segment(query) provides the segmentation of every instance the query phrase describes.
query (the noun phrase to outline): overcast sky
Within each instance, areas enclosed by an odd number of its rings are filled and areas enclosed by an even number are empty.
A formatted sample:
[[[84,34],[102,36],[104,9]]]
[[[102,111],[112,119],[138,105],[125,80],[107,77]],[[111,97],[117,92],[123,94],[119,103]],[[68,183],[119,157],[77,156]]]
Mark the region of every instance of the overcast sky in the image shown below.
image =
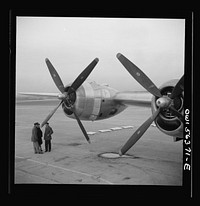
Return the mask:
[[[185,29],[185,23],[184,19],[147,19],[125,18],[97,18],[41,17],[17,17],[16,48],[16,88],[17,92],[59,92],[54,83],[50,75],[45,62],[45,58],[49,58],[56,69],[65,85],[73,81],[94,58],[98,57],[99,61],[95,68],[89,77],[90,80],[94,80],[98,83],[107,83],[112,87],[120,91],[127,90],[144,90],[130,75],[116,58],[116,54],[119,52],[123,54],[139,67],[158,87],[165,82],[175,78],[179,79],[184,74],[184,51]]]

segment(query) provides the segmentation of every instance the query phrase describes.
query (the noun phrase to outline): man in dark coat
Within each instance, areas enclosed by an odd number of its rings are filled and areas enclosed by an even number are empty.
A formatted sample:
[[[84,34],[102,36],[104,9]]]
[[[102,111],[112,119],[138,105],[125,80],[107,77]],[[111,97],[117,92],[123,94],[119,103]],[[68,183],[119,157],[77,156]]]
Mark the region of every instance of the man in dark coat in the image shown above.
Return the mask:
[[[53,131],[51,127],[50,127],[48,122],[47,121],[44,134],[45,146],[45,152],[49,151],[50,153],[51,149],[51,138],[52,140],[51,134],[53,134]]]
[[[40,153],[40,150],[38,142],[37,126],[39,124],[37,121],[35,124],[34,122],[34,127],[32,129],[32,133],[31,140],[33,143],[34,152],[36,153]]]
[[[37,134],[39,147],[41,154],[42,152],[42,147],[41,146],[43,142],[42,140],[42,136],[43,134],[41,128],[40,130],[40,125],[38,122],[37,127]]]

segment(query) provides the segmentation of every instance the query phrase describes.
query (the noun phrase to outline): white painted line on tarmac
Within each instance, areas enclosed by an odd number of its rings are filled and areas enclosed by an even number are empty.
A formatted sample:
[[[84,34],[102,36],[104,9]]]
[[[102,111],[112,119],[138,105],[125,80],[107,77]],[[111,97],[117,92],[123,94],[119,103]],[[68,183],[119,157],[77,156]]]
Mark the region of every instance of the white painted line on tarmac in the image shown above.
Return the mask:
[[[88,135],[93,135],[97,133],[98,132],[87,132]]]
[[[130,129],[134,128],[134,126],[126,125],[128,126],[115,127],[107,129],[103,129],[99,130],[97,132],[93,132],[91,131],[86,133],[89,135],[93,135],[98,133],[98,132],[102,133],[115,131],[125,129]]]
[[[106,132],[111,132],[111,130],[109,129],[101,129],[103,130],[98,130],[98,131],[103,133]]]
[[[134,126],[122,126],[123,129],[129,129],[134,128]]]
[[[35,160],[31,159],[18,156],[15,157],[20,158],[22,158],[28,160],[26,161],[31,161],[39,164],[52,167],[60,169],[71,172],[78,174],[84,175],[90,177],[101,180],[102,181],[108,184],[113,184],[113,183],[109,181],[104,179],[99,176],[92,175],[87,173],[81,172],[74,170],[69,169],[62,167],[47,163],[42,162]]]
[[[116,131],[117,130],[121,130],[123,128],[121,127],[114,127],[109,129],[112,129],[110,130]]]

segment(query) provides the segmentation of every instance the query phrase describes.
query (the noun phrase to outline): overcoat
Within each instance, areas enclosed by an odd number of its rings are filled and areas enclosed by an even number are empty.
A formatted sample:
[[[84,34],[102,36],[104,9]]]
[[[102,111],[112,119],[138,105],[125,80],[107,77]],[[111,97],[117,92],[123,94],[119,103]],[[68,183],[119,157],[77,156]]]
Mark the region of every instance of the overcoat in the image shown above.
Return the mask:
[[[53,131],[51,127],[49,126],[48,125],[45,129],[44,136],[44,140],[51,140],[52,139],[51,134],[53,134]]]
[[[34,142],[38,141],[37,132],[37,127],[35,126],[32,128],[32,132],[31,141]]]
[[[37,128],[37,132],[38,142],[40,146],[43,142],[42,139],[42,130],[39,128]]]

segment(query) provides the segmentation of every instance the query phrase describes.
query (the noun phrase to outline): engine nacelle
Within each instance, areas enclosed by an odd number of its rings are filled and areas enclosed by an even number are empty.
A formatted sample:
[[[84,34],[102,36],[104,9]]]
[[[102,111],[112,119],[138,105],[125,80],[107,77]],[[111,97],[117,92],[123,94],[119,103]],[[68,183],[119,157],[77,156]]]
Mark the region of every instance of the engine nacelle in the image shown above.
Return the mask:
[[[125,105],[120,105],[116,103],[113,101],[113,97],[115,96],[118,91],[114,89],[107,86],[103,86],[98,84],[95,82],[84,82],[76,91],[75,93],[72,93],[73,96],[69,98],[71,99],[76,112],[80,119],[85,120],[91,120],[91,121],[104,119],[109,118],[123,111],[126,107]],[[75,118],[74,114],[73,113],[70,109],[66,102],[64,101],[62,105],[63,110],[66,115],[71,118]],[[68,89],[69,85],[65,87],[65,91],[66,90]]]
[[[171,136],[176,137],[183,138],[183,124],[178,117],[174,116],[168,108],[164,108],[166,109],[161,109],[161,111],[158,116],[154,121],[158,129],[164,133]],[[162,95],[165,96],[169,96],[172,92],[173,89],[178,81],[179,80],[172,80],[165,83],[159,88]],[[184,115],[184,110],[183,106],[184,98],[184,92],[182,92],[182,94],[178,97],[177,97],[173,100],[174,108],[178,111],[183,115]],[[159,98],[154,96],[153,95],[151,105],[152,113],[154,113],[158,108],[156,102],[156,100]]]

